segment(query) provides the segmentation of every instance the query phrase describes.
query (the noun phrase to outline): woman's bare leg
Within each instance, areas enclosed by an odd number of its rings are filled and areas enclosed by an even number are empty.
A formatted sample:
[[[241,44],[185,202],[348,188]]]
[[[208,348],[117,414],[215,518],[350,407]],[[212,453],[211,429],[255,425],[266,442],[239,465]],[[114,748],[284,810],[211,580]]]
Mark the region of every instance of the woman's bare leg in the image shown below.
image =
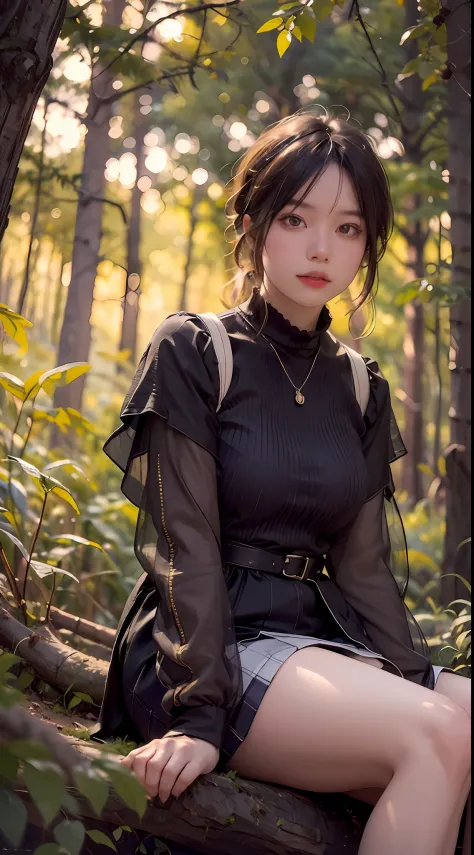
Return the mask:
[[[441,672],[436,683],[435,691],[448,698],[464,708],[471,718],[471,680],[456,673],[446,672]],[[446,852],[450,851],[456,843],[459,836],[459,829],[467,798],[466,821],[463,842],[462,855],[471,855],[471,781],[469,775],[464,791],[461,796],[458,808],[453,815],[446,839]]]
[[[312,647],[295,652],[280,668],[267,690],[247,736],[230,761],[230,766],[244,776],[316,792],[344,792],[376,787],[384,789],[367,824],[359,852],[363,855],[454,855],[445,849],[444,842],[451,817],[459,803],[470,766],[470,726],[465,711],[455,703],[434,692],[375,668],[364,668],[352,659],[322,648]]]

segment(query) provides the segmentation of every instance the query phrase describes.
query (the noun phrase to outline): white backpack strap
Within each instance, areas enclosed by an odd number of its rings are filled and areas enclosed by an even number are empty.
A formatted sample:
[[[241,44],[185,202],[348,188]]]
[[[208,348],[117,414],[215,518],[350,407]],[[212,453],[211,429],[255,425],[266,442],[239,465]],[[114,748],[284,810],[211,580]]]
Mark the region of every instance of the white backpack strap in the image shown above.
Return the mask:
[[[328,331],[328,335],[347,353],[350,361],[353,378],[355,394],[363,416],[366,411],[368,403],[370,391],[370,385],[369,376],[366,364],[362,356],[356,351],[337,339],[333,334]]]
[[[231,346],[228,334],[224,325],[217,315],[211,312],[207,312],[197,314],[203,321],[211,337],[212,343],[217,357],[219,369],[220,388],[217,409],[218,412],[230,385],[232,377],[233,367],[233,358]]]
[[[370,384],[368,372],[366,364],[362,356],[356,351],[348,346],[343,344],[345,350],[350,359],[354,383],[356,397],[363,415],[365,414],[368,403],[370,391]]]

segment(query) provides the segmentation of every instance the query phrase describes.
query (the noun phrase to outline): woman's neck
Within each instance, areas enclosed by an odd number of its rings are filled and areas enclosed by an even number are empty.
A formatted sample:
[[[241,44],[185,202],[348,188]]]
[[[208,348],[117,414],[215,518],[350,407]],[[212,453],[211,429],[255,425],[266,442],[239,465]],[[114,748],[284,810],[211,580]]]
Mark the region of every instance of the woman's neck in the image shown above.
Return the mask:
[[[272,286],[270,282],[264,282],[260,289],[260,294],[279,312],[293,325],[302,330],[311,331],[315,331],[323,305],[316,307],[305,307],[298,304]]]

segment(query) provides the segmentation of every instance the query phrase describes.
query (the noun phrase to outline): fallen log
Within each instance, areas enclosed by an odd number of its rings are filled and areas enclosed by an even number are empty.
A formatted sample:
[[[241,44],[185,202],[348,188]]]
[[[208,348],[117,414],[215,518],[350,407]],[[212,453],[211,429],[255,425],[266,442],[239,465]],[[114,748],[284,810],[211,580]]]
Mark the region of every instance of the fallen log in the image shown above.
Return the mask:
[[[57,629],[65,629],[85,639],[112,649],[114,643],[116,632],[115,630],[71,614],[53,606],[50,608],[50,617],[52,625]]]
[[[0,644],[12,650],[24,659],[45,682],[63,692],[69,689],[86,693],[91,696],[95,703],[100,704],[102,700],[108,668],[107,662],[83,654],[60,642],[45,626],[39,631],[31,630],[18,621],[5,608],[0,608]]]
[[[371,809],[340,794],[308,794],[222,774],[211,773],[199,777],[180,798],[170,798],[165,806],[152,799],[141,821],[114,791],[110,795],[99,820],[115,828],[120,825],[189,847],[199,855],[253,855],[356,855],[363,826]],[[70,737],[62,737],[53,726],[36,718],[19,706],[9,709],[0,709],[0,739],[15,739],[38,740],[47,745],[53,758],[64,771],[68,781],[72,782],[71,771],[79,765],[86,768],[93,758],[103,756],[104,750]],[[68,789],[80,805],[80,817],[98,821],[90,804],[72,785]],[[28,801],[24,788],[21,784],[15,790]],[[109,754],[113,759],[119,762],[119,755]]]
[[[110,648],[94,643],[74,634],[68,630],[64,629],[55,630],[58,636],[58,639],[73,648],[83,653],[88,656],[106,661],[108,663],[110,662],[112,651]]]

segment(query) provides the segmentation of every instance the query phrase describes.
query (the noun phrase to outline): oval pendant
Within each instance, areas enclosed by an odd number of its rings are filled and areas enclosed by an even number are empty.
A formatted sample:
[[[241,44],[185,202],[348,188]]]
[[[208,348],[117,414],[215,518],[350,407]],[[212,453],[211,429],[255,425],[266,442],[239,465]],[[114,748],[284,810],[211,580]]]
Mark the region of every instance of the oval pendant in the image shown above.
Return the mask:
[[[297,404],[302,405],[303,405],[305,400],[304,396],[300,390],[298,390],[300,389],[296,390],[295,399]]]

